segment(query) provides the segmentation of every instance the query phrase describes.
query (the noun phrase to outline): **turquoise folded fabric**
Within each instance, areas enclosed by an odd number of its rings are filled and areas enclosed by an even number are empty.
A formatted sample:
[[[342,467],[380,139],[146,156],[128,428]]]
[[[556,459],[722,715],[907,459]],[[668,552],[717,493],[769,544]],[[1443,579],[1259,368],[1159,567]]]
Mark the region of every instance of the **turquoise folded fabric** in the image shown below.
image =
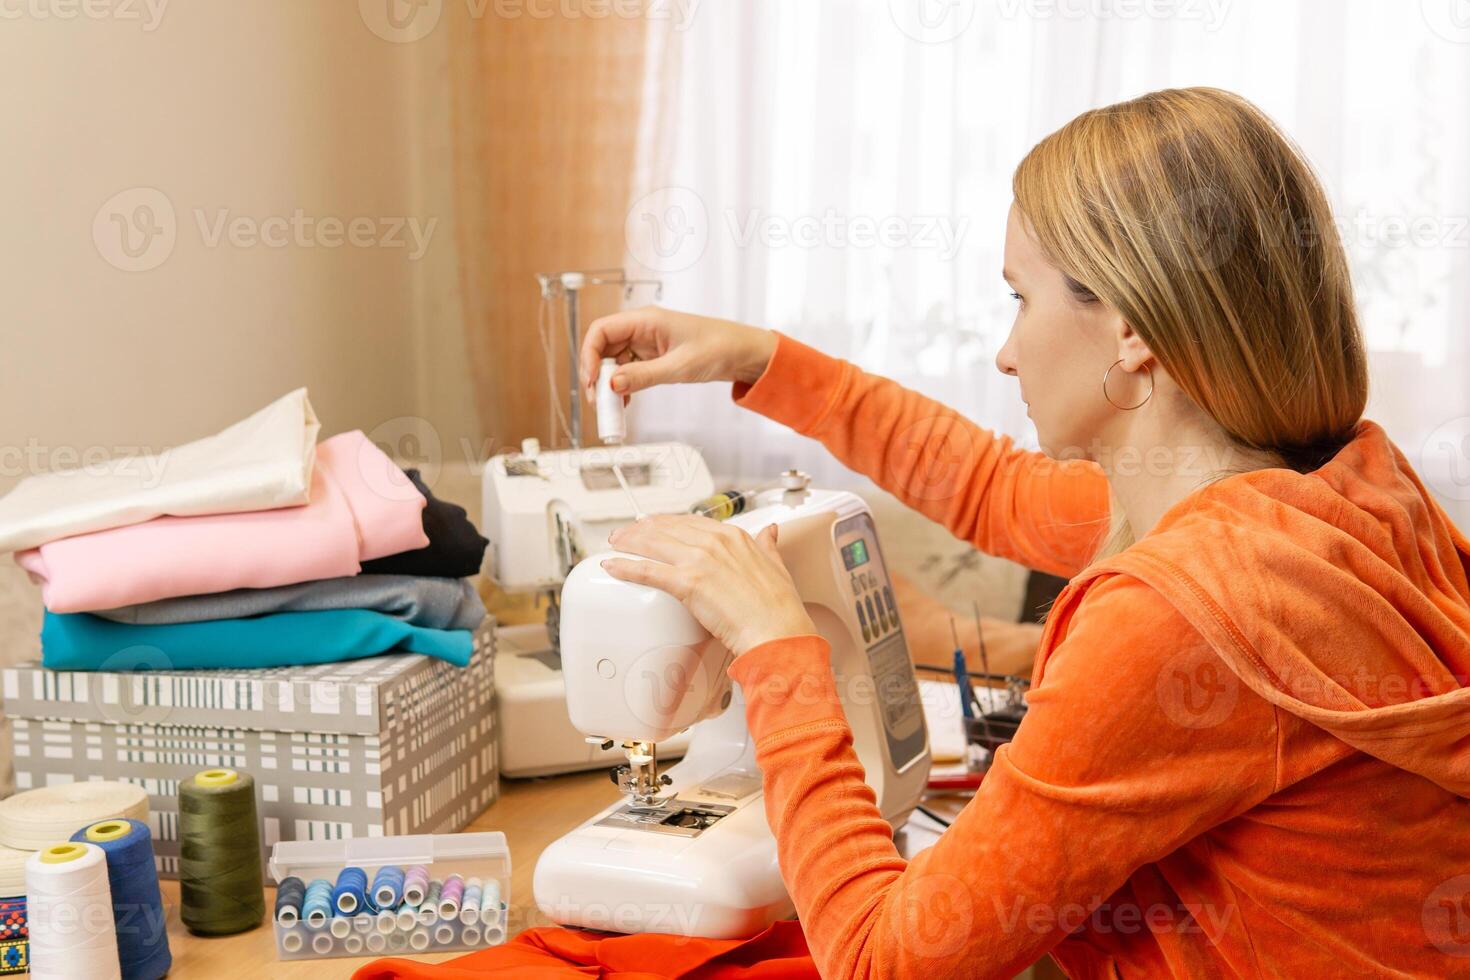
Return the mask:
[[[352,660],[392,651],[412,652],[432,656],[462,667],[468,665],[472,651],[472,634],[466,630],[442,630],[418,627],[375,611],[357,609],[285,613],[249,618],[154,626],[119,624],[86,613],[64,614],[46,612],[41,635],[44,667],[59,670],[237,669],[308,665]]]

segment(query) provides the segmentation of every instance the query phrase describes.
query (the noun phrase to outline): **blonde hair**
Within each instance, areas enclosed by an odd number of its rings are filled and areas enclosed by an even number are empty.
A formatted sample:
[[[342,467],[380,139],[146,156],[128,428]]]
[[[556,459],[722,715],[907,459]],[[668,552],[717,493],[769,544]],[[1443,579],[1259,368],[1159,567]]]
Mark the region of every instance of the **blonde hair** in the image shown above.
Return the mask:
[[[1253,103],[1213,87],[1166,90],[1084,113],[1041,141],[1018,166],[1013,179],[1014,199],[1036,239],[1079,297],[1100,299],[1123,315],[1178,386],[1240,446],[1270,455],[1302,473],[1319,467],[1351,439],[1367,399],[1367,369],[1345,254],[1323,189],[1298,148]]]

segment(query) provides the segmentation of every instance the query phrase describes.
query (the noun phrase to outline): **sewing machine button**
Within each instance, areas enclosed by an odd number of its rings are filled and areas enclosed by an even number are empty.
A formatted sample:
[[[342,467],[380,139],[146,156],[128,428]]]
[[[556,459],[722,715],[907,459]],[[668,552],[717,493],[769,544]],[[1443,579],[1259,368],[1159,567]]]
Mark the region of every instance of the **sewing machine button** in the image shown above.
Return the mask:
[[[616,673],[616,666],[610,659],[604,658],[597,661],[596,668],[599,675],[605,679],[610,679],[614,677]]]

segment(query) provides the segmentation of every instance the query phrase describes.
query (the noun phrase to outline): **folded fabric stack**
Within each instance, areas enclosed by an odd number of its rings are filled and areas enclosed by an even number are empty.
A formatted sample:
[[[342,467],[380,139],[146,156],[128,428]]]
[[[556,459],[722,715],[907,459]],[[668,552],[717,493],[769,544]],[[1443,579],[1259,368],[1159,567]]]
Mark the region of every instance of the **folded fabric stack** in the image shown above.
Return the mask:
[[[487,613],[468,577],[478,573],[486,543],[463,509],[435,498],[415,470],[402,470],[358,430],[316,442],[319,425],[302,388],[220,434],[159,454],[29,478],[0,501],[0,551],[17,550],[16,560],[40,586],[46,610],[42,635],[43,665],[60,670],[129,670],[155,668],[245,668],[317,664],[397,651],[424,653],[464,667],[471,657],[472,635]]]

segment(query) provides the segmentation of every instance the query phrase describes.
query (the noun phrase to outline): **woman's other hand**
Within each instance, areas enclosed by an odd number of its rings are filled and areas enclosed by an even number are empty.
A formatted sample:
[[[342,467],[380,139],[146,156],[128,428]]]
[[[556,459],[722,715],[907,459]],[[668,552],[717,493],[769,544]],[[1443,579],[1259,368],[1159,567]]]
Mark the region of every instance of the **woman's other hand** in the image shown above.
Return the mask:
[[[616,530],[608,540],[613,548],[655,560],[605,559],[601,565],[615,578],[651,586],[673,595],[714,636],[737,656],[771,639],[816,633],[815,627],[778,552],[776,525],[768,526],[754,537],[737,527],[694,515],[653,516]]]
[[[651,306],[598,318],[590,325],[580,350],[580,369],[586,397],[593,399],[602,358],[615,357],[620,363],[613,377],[613,389],[623,395],[661,384],[716,381],[742,381],[754,384],[766,367],[776,347],[776,335],[771,331],[730,321],[687,314]]]

